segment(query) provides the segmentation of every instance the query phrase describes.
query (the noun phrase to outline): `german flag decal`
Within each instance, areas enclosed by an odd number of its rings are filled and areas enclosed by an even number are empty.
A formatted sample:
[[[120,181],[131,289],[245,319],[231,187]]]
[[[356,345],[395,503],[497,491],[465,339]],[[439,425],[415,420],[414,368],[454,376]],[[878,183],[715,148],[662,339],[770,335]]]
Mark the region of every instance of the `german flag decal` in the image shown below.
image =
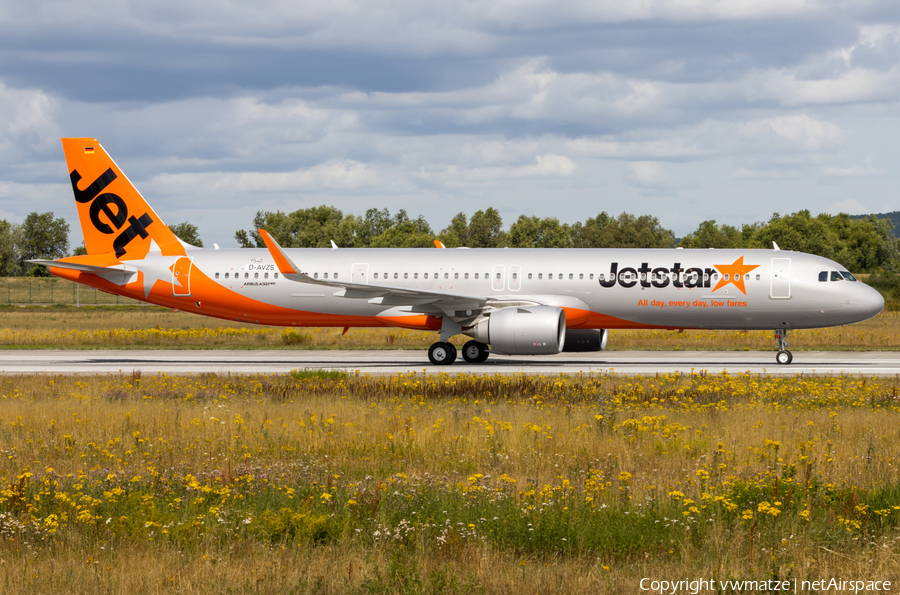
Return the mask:
[[[84,149],[84,153],[87,154],[94,154],[95,150],[94,147],[85,147]]]

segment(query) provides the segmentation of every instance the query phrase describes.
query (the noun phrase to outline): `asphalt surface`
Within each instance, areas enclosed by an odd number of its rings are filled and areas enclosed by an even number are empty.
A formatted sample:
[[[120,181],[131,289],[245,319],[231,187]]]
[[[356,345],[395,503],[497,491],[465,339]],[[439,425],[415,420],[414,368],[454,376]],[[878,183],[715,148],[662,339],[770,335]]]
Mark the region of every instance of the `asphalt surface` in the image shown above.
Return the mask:
[[[461,357],[451,366],[432,366],[425,351],[328,351],[308,350],[289,351],[183,350],[11,350],[0,352],[0,374],[26,373],[95,374],[140,371],[144,373],[188,374],[209,372],[220,373],[283,373],[302,368],[350,371],[366,374],[427,373],[549,374],[614,371],[621,374],[653,374],[659,372],[721,372],[790,375],[801,374],[857,374],[882,376],[900,374],[900,352],[794,352],[793,364],[776,365],[774,352],[718,352],[700,351],[666,352],[614,351],[580,354],[565,353],[552,356],[492,356],[483,364],[468,364]]]

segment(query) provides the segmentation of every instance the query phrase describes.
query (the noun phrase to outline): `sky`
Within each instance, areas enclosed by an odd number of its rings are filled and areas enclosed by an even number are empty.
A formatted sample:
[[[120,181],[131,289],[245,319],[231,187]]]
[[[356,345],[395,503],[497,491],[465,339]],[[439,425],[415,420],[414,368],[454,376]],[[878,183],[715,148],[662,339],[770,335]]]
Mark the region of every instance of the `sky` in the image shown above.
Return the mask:
[[[234,230],[250,227],[256,211],[289,211],[326,204],[361,216],[369,207],[422,214],[438,233],[456,213],[495,207],[507,226],[523,214],[580,222],[601,212],[651,214],[681,237],[705,220],[738,225],[800,210],[856,214],[900,210],[900,150],[900,4],[894,0],[729,0],[451,1],[143,0],[139,2],[100,0],[0,0],[0,218],[20,223],[30,211],[50,211],[71,221],[73,247],[81,243],[74,201],[59,138],[80,135],[98,139],[166,223],[192,222],[207,246],[235,247]]]

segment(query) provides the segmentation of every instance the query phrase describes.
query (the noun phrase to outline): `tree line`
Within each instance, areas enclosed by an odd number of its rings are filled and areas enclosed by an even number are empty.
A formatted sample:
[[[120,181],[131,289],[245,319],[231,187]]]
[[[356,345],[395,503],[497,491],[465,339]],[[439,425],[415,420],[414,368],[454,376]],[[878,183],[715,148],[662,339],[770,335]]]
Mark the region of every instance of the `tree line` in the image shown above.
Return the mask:
[[[332,206],[323,205],[287,213],[262,211],[256,213],[251,231],[238,230],[234,236],[241,248],[266,247],[257,229],[266,229],[283,247],[328,248],[333,240],[339,247],[374,247],[387,248],[432,247],[436,238],[447,247],[494,248],[718,248],[771,248],[774,240],[782,249],[801,251],[829,258],[858,273],[900,272],[900,240],[893,235],[893,225],[889,219],[875,217],[855,218],[845,214],[812,216],[807,209],[788,215],[774,214],[768,221],[743,225],[739,228],[711,220],[704,221],[694,231],[679,239],[654,216],[623,213],[613,216],[605,212],[573,224],[562,223],[555,217],[521,216],[506,229],[498,210],[491,208],[477,211],[470,217],[461,211],[437,234],[422,216],[412,218],[403,209],[392,215],[388,209],[370,209],[362,216],[347,214]],[[69,223],[51,213],[32,212],[19,225],[0,219],[0,276],[45,275],[44,267],[32,267],[24,261],[31,259],[54,259],[69,255]],[[184,222],[169,227],[179,238],[191,245],[203,247],[197,226]],[[84,246],[75,248],[74,254],[84,253]]]
[[[491,208],[477,211],[470,217],[461,212],[454,216],[447,227],[436,234],[422,216],[412,220],[404,209],[392,216],[387,209],[370,209],[362,216],[346,214],[332,206],[325,205],[291,212],[256,212],[252,231],[238,230],[234,237],[243,248],[266,247],[257,229],[265,229],[284,247],[328,248],[332,240],[340,247],[430,247],[436,238],[449,248],[463,246],[473,248],[656,248],[772,248],[775,241],[781,249],[806,252],[832,259],[854,272],[900,271],[900,239],[894,236],[891,220],[871,215],[865,218],[853,218],[845,214],[812,216],[807,209],[788,215],[774,214],[768,221],[743,225],[739,228],[711,220],[703,221],[696,230],[679,239],[655,217],[648,215],[637,216],[626,212],[614,217],[604,211],[594,217],[572,224],[561,223],[554,217],[521,216],[506,229],[498,210]]]

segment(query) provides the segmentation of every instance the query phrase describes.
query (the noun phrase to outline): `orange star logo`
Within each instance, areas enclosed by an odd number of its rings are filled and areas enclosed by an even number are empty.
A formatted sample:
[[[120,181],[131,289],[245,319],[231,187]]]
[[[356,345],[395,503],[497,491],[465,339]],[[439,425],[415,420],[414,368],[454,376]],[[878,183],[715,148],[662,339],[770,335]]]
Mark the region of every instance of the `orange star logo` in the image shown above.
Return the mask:
[[[757,268],[760,265],[744,265],[743,260],[743,255],[730,265],[713,265],[722,275],[722,277],[713,290],[713,293],[729,283],[734,285],[744,294],[746,295],[744,280],[744,275]]]

